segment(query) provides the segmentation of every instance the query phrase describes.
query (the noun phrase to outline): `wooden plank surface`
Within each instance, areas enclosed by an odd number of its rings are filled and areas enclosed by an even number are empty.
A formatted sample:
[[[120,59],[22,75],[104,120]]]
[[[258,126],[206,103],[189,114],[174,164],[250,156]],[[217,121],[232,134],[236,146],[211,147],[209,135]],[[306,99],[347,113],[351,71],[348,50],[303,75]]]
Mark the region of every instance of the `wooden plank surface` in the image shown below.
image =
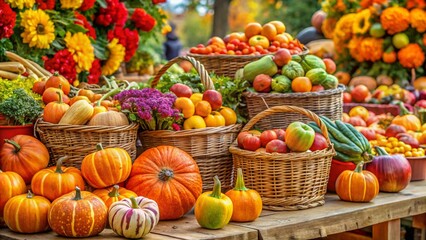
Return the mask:
[[[401,223],[400,219],[396,219],[380,223],[373,225],[373,240],[380,240],[384,239],[391,240],[400,240],[401,238],[401,233],[400,229],[401,227]]]

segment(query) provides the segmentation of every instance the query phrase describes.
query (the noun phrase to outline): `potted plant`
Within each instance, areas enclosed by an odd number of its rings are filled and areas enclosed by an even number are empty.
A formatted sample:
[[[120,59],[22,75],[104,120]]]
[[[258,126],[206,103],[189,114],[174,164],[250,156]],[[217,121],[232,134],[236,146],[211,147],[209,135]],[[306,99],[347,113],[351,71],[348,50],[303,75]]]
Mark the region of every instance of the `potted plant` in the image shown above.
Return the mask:
[[[13,95],[5,100],[0,102],[0,114],[3,115],[6,121],[3,120],[3,123],[7,123],[7,125],[0,125],[0,148],[3,146],[4,139],[8,139],[16,135],[20,134],[33,135],[33,129],[35,120],[41,115],[43,110],[41,104],[36,100],[26,93],[23,88],[18,88],[13,91]]]

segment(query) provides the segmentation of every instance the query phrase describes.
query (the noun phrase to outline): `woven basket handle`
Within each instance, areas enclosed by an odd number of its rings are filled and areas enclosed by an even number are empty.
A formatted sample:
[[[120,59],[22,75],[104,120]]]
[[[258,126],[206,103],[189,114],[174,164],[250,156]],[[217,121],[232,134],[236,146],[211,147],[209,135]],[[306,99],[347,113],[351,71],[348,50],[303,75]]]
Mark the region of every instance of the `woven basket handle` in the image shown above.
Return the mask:
[[[249,122],[245,125],[241,131],[247,131],[251,129],[257,122],[263,118],[273,114],[276,113],[280,113],[293,112],[302,114],[306,116],[312,120],[318,125],[327,141],[328,145],[331,146],[331,142],[328,135],[328,131],[326,126],[318,116],[314,113],[308,110],[299,107],[293,106],[276,106],[269,108],[259,113],[255,116],[249,120]]]
[[[151,83],[151,87],[154,88],[158,83],[161,77],[168,69],[170,67],[175,63],[185,60],[189,61],[194,67],[197,71],[200,76],[201,81],[204,86],[206,90],[214,90],[215,88],[213,83],[208,73],[200,62],[189,56],[180,56],[171,60],[162,67],[156,75]]]

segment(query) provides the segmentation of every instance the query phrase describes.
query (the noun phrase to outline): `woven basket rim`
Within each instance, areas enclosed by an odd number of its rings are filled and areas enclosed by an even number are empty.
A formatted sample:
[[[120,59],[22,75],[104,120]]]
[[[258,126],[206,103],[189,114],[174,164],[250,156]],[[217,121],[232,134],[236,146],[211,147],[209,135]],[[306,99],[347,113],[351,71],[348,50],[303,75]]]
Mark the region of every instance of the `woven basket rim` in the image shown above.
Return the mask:
[[[166,130],[144,131],[143,130],[140,134],[151,136],[162,137],[185,137],[189,136],[213,134],[220,133],[225,134],[223,133],[238,131],[242,128],[242,124],[232,124],[232,125],[220,127],[209,127],[197,129],[180,130],[178,131]]]
[[[329,89],[316,92],[306,92],[286,93],[262,93],[250,92],[246,91],[241,94],[245,97],[260,97],[265,99],[270,98],[282,98],[286,97],[291,98],[297,98],[316,97],[325,96],[343,92],[346,88],[343,84],[339,84],[336,89]]]
[[[262,57],[270,55],[273,56],[275,53],[262,54],[258,55],[229,55],[227,54],[211,55],[198,54],[187,52],[187,56],[195,57],[199,57],[200,58],[204,57],[208,59],[217,59],[215,58],[224,59],[248,59],[248,60],[261,58]],[[305,45],[301,53],[295,54],[291,54],[294,56],[300,55],[304,55],[309,53],[309,50]]]
[[[46,122],[41,118],[37,119],[37,120],[35,124],[35,128],[38,132],[39,131],[39,127],[43,127],[44,128],[60,130],[75,131],[88,132],[86,131],[95,132],[118,132],[123,131],[132,130],[139,127],[139,124],[132,122],[128,125],[118,126],[94,125],[93,126],[87,125],[80,125],[60,124],[56,124],[48,122]]]

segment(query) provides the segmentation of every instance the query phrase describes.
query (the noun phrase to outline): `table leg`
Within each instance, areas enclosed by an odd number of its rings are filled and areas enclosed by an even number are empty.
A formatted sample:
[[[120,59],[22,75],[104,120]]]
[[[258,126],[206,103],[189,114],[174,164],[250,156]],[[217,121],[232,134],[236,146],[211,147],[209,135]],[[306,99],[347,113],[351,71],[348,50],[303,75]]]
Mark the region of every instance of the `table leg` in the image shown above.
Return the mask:
[[[390,221],[381,223],[374,225],[373,226],[373,240],[400,240],[400,219],[396,219]]]

